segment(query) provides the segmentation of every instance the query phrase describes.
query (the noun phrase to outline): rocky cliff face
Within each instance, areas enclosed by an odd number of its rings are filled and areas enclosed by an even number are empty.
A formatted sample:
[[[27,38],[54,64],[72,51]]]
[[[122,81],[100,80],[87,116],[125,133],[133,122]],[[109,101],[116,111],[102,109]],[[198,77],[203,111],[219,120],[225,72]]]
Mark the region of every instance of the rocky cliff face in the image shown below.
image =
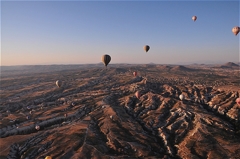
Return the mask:
[[[201,83],[201,79],[197,85],[194,72],[195,71],[191,71],[190,78],[184,78],[174,75],[175,77],[160,76],[156,73],[145,77],[133,77],[127,70],[121,69],[117,69],[109,74],[99,71],[96,77],[90,78],[83,76],[81,81],[64,79],[69,84],[62,88],[57,88],[51,83],[46,80],[45,85],[30,85],[29,88],[19,86],[19,90],[14,90],[10,85],[6,87],[2,86],[3,93],[13,92],[1,99],[0,143],[1,157],[14,158],[36,158],[41,159],[48,155],[54,158],[138,158],[160,158],[171,159],[175,158],[192,159],[203,158],[214,159],[239,158],[240,154],[240,107],[235,103],[235,99],[239,97],[240,90],[238,86],[226,86],[219,87]],[[142,95],[139,99],[134,96],[135,91],[140,91]],[[184,93],[185,99],[181,101],[178,96]],[[73,79],[78,77],[66,76],[74,73],[70,72],[65,76]],[[38,93],[41,91],[45,93]]]

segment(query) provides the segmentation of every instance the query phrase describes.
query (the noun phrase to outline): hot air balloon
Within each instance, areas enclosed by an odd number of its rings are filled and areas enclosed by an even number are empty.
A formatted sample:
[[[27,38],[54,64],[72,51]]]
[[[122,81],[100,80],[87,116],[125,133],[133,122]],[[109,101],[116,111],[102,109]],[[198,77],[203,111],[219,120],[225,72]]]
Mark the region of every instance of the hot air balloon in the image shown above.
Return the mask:
[[[139,99],[141,96],[141,94],[138,90],[135,94],[135,96]]]
[[[239,34],[240,28],[240,27],[236,26],[232,28],[232,31],[235,36],[237,36],[238,32]]]
[[[197,20],[197,16],[193,16],[192,19],[194,22]]]
[[[36,125],[35,128],[36,130],[40,130],[40,126]]]
[[[137,72],[133,72],[133,74],[136,78],[137,75]]]
[[[103,55],[101,59],[104,64],[106,67],[107,69],[107,66],[111,60],[111,57],[109,55],[105,54],[106,55]]]
[[[150,46],[146,45],[142,48],[147,52],[148,52],[150,48]]]
[[[50,156],[46,156],[45,159],[52,159],[52,157]]]
[[[179,96],[180,100],[184,100],[185,96],[182,94],[180,95]]]
[[[240,98],[238,98],[237,97],[236,102],[240,107]]]
[[[56,83],[56,85],[60,88],[62,85],[62,81],[61,80],[57,80]]]

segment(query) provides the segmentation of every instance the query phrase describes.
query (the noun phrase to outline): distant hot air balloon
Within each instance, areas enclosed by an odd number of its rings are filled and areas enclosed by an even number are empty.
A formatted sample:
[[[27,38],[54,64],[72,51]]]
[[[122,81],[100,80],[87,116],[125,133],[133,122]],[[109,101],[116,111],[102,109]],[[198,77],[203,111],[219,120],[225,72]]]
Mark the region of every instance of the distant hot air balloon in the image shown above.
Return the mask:
[[[141,94],[138,90],[135,94],[135,96],[139,99],[141,96]]]
[[[150,46],[146,45],[142,48],[147,52],[148,52],[150,48]]]
[[[46,156],[45,159],[52,159],[52,157],[50,156]]]
[[[56,85],[60,88],[62,85],[62,81],[61,80],[57,80],[56,83]]]
[[[185,96],[182,94],[180,95],[179,96],[180,100],[184,100]]]
[[[40,126],[36,125],[35,128],[36,130],[40,130]]]
[[[240,98],[238,98],[237,97],[236,102],[240,107]]]
[[[238,32],[239,34],[240,28],[240,27],[236,26],[232,28],[232,31],[235,36],[237,36]]]
[[[106,67],[107,69],[107,66],[111,60],[111,57],[109,55],[105,54],[106,55],[103,55],[101,59],[104,64]]]
[[[197,20],[197,16],[192,16],[192,20],[195,22]]]
[[[110,115],[110,119],[113,119],[113,117],[114,116]]]
[[[136,78],[137,75],[137,72],[135,72],[137,71],[133,72],[133,74]]]

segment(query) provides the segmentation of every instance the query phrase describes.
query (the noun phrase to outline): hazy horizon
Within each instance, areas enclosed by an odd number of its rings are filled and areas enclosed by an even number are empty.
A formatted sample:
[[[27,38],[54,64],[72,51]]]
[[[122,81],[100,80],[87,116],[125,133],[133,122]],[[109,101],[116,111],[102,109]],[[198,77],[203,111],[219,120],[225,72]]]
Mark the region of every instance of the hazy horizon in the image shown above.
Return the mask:
[[[96,64],[101,62],[101,56],[108,53],[112,59],[110,64],[124,63],[133,64],[147,64],[151,63],[162,64],[179,64],[190,63],[217,64],[231,62],[237,63],[240,61],[239,56],[239,35],[235,37],[231,31],[234,26],[239,26],[239,1],[69,1],[1,1],[1,66],[32,65],[57,65]],[[149,45],[150,49],[148,53],[144,53],[143,45]],[[194,23],[191,18],[196,15],[197,19]]]
[[[229,62],[232,62],[236,64],[240,64],[240,62],[238,61],[232,61],[218,62],[214,62],[208,61],[206,62],[187,62],[171,63],[155,63],[151,62],[147,63],[127,63],[123,62],[115,63],[111,63],[107,66],[112,65],[124,64],[133,65],[143,65],[148,64],[165,65],[192,65],[197,64],[214,65],[218,65],[225,64]],[[69,64],[71,63],[62,64],[53,64],[55,63],[49,64],[30,64],[16,65],[1,65],[0,67],[2,66],[2,67],[21,66],[53,66],[51,65],[55,66],[56,65],[56,66],[60,65],[58,66],[65,65],[95,65],[102,64],[104,68],[104,66],[102,62],[98,62],[96,63],[73,63]]]

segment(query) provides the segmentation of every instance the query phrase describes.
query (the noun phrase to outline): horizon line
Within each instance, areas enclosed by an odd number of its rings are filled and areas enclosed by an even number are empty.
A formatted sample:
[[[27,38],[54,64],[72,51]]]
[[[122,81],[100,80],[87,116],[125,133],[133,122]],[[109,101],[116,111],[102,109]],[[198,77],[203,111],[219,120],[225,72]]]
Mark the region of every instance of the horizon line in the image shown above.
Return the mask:
[[[146,63],[111,63],[107,65],[111,65],[123,64],[134,65],[147,65],[145,64],[152,65],[150,64],[157,65],[183,65],[204,64],[209,65],[213,64],[211,65],[222,64],[228,63],[230,62],[238,64],[240,63],[239,61],[234,62],[230,61],[226,62],[218,62],[214,63],[208,62],[187,62],[171,63],[152,63],[154,62]],[[16,66],[14,67],[21,66],[54,66],[52,65],[58,66],[63,65],[61,66],[66,65],[99,65],[103,63],[101,62],[97,62],[99,63],[87,63],[83,64],[85,63],[71,64],[24,64],[20,65],[22,64],[16,65],[0,65],[0,67],[12,67]]]

